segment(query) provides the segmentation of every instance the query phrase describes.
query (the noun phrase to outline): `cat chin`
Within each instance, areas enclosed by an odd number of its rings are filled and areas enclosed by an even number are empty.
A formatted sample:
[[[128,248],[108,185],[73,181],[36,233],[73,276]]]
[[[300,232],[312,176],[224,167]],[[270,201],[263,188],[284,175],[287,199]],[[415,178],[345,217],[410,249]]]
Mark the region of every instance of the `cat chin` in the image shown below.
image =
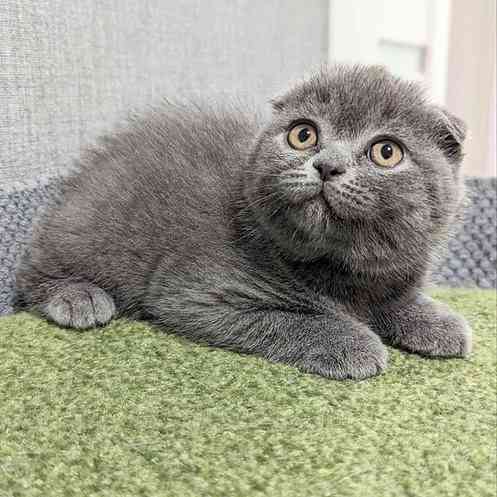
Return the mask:
[[[408,261],[404,261],[388,251],[380,252],[358,246],[351,240],[340,239],[334,236],[323,236],[318,239],[305,239],[305,235],[296,237],[279,236],[274,239],[281,252],[285,254],[290,260],[306,263],[327,259],[334,262],[336,266],[355,272],[374,275],[386,275],[410,265]]]
[[[370,199],[366,202],[358,196],[335,186],[331,187],[312,184],[304,188],[279,188],[276,195],[278,202],[270,206],[272,211],[283,210],[289,211],[294,218],[294,222],[301,218],[300,222],[310,227],[313,232],[327,227],[334,222],[354,222],[370,220],[375,217],[377,209],[376,205]]]
[[[346,221],[335,216],[324,199],[319,197],[288,209],[281,210],[279,214],[263,221],[264,229],[276,243],[280,247],[295,260],[309,261],[328,256],[339,248],[340,251],[349,252],[354,242],[351,230],[348,229]]]
[[[343,209],[335,210],[334,205],[330,206],[324,197],[320,196],[300,205],[280,210],[277,215],[261,219],[264,230],[280,249],[292,259],[307,262],[324,258],[333,259],[339,265],[360,272],[371,272],[377,274],[385,274],[391,272],[394,266],[399,267],[409,266],[412,261],[408,254],[398,254],[376,231],[377,220],[373,222],[362,213],[352,209],[348,212]]]
[[[304,202],[294,208],[294,223],[299,223],[303,229],[308,229],[311,235],[327,238],[331,236],[334,239],[341,236],[346,237],[348,231],[347,226],[348,223],[366,222],[374,218],[374,211],[368,211],[350,203],[346,203],[339,199],[331,197],[323,190],[311,199]]]
[[[417,265],[415,259],[409,260],[387,250],[380,252],[358,246],[353,243],[341,242],[335,239],[327,241],[324,237],[321,241],[295,244],[288,240],[281,246],[291,260],[307,263],[312,263],[319,260],[328,260],[344,270],[359,274],[368,275],[375,278],[391,276],[396,273],[400,278],[403,274],[415,272]]]

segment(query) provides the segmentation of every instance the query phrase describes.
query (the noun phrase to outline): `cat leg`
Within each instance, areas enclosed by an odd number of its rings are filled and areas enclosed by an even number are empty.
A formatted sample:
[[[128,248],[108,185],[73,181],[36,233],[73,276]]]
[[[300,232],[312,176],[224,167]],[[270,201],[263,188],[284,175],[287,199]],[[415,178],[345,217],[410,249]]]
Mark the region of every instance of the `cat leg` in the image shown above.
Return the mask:
[[[424,295],[420,294],[412,301],[406,305],[379,310],[374,318],[373,328],[383,337],[394,346],[413,352],[428,356],[439,357],[465,357],[471,352],[471,330],[466,321],[460,316],[454,313],[446,306]]]
[[[260,348],[249,342],[242,343],[250,352],[253,348],[257,353],[271,360],[291,364],[306,372],[318,374],[322,376],[340,380],[347,379],[364,379],[381,373],[387,367],[387,351],[379,338],[364,325],[349,319],[336,316],[314,317],[287,314],[283,316],[279,312],[268,315],[260,327],[254,331],[262,338]]]
[[[344,307],[281,275],[277,278],[255,270],[235,254],[220,256],[207,255],[167,261],[168,267],[159,267],[150,282],[148,293],[144,301],[144,309],[154,322],[164,328],[195,341],[244,353],[258,355],[272,361],[292,365],[303,371],[337,379],[362,379],[379,374],[387,367],[387,351],[381,340],[367,325],[350,315]]]
[[[271,361],[285,363],[296,367],[305,372],[313,373],[336,379],[362,379],[379,374],[387,367],[387,351],[380,338],[365,325],[353,318],[338,311],[320,315],[276,309],[272,309],[266,305],[249,303],[230,305],[222,302],[227,299],[216,299],[216,303],[207,298],[202,302],[198,300],[200,295],[196,293],[194,301],[176,294],[173,299],[163,296],[152,311],[156,323],[170,330],[196,341],[245,353],[257,354]]]

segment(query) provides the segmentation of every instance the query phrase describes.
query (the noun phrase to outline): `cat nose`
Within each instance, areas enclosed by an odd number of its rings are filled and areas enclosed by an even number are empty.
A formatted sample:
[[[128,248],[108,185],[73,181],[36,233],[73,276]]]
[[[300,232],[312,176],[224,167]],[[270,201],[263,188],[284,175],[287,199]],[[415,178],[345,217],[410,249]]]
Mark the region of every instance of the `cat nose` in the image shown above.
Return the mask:
[[[313,165],[319,173],[322,181],[329,181],[332,177],[337,176],[343,174],[346,170],[344,165],[338,164],[333,164],[329,162],[317,161]]]

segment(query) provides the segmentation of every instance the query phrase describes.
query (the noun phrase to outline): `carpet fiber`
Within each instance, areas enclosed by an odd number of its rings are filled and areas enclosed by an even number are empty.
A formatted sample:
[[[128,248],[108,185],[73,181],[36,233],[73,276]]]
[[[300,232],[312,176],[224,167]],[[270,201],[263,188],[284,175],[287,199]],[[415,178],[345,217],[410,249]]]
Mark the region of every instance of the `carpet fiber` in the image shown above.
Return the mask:
[[[0,319],[0,496],[225,497],[345,497],[349,496],[372,497],[484,497],[496,495],[495,456],[496,452],[495,291],[439,291],[433,294],[467,316],[475,331],[475,351],[469,360],[429,360],[391,350],[389,369],[382,376],[362,382],[334,382],[256,358],[194,345],[172,335],[157,332],[145,324],[120,320],[101,330],[82,332],[60,329],[25,313]]]

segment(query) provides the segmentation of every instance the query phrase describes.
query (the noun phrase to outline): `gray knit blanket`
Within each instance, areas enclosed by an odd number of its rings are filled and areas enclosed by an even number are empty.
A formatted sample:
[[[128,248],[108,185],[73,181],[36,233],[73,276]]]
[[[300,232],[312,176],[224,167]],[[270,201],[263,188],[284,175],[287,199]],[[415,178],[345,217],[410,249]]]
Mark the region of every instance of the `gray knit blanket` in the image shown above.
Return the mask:
[[[466,178],[467,202],[464,219],[456,235],[450,240],[447,254],[433,274],[432,280],[434,284],[453,287],[460,286],[476,286],[482,288],[496,288],[496,241],[497,237],[496,178]],[[57,193],[57,180],[42,179],[32,184],[15,186],[7,191],[0,190],[0,315],[12,313],[15,294],[15,268],[21,254],[28,243],[31,235],[33,222],[39,209]]]

